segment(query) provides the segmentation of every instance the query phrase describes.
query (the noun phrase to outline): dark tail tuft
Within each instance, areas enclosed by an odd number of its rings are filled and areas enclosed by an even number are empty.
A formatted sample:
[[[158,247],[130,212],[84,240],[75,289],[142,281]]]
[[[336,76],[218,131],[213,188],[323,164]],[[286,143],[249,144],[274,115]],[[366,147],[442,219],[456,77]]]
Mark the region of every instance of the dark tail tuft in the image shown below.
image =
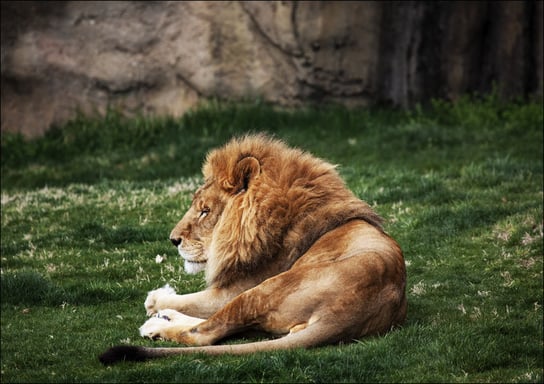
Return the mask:
[[[105,365],[111,365],[119,362],[126,361],[137,361],[139,362],[148,360],[150,357],[146,352],[145,348],[136,346],[116,346],[109,349],[101,355],[99,357],[100,362]]]

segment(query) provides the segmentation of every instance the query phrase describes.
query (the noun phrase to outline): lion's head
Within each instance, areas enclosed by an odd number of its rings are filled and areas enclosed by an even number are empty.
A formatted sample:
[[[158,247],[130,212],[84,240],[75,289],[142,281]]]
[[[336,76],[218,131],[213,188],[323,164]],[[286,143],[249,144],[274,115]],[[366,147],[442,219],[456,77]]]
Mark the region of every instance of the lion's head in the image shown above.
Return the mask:
[[[260,171],[260,163],[255,157],[241,154],[230,155],[230,149],[226,148],[223,150],[229,153],[226,157],[215,151],[208,154],[208,159],[203,168],[205,182],[194,194],[191,206],[182,219],[171,232],[170,239],[177,248],[180,255],[184,260],[184,266],[187,273],[196,273],[206,268],[208,260],[215,260],[216,256],[212,245],[215,230],[227,205],[231,210],[236,200],[240,201],[241,195],[247,192],[250,182],[258,178]],[[228,225],[226,221],[223,226]],[[227,215],[230,219],[232,215]]]
[[[213,231],[224,209],[226,196],[222,191],[218,189],[216,184],[212,182],[207,182],[195,192],[191,206],[182,219],[173,230],[170,235],[170,239],[177,248],[180,255],[184,260],[184,267],[187,272],[193,274],[205,269],[206,264],[209,257],[209,252]]]
[[[352,219],[363,219],[379,227],[380,219],[367,204],[358,199],[348,190],[332,165],[299,150],[288,147],[282,142],[263,135],[252,135],[232,140],[224,146],[209,152],[203,167],[204,184],[195,193],[191,206],[182,219],[171,232],[170,238],[185,261],[185,270],[191,274],[205,269],[208,285],[224,286],[244,278],[262,280],[287,269],[324,233]]]

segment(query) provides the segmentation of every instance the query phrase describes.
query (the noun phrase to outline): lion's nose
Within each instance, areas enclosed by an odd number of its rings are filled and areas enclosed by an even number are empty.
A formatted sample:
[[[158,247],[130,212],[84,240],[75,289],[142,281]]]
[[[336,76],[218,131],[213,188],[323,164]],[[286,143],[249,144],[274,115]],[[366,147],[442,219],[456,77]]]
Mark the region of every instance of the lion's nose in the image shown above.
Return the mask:
[[[176,245],[176,247],[180,245],[182,241],[183,240],[179,237],[175,238],[170,238],[170,240],[175,247]]]

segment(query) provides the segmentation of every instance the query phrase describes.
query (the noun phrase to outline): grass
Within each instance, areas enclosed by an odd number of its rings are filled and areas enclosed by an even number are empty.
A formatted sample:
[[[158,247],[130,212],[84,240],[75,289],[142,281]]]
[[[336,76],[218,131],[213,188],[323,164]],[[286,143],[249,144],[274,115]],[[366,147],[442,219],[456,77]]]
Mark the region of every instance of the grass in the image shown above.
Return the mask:
[[[1,263],[1,382],[543,382],[543,116],[541,103],[503,103],[491,96],[480,99],[466,97],[454,104],[436,101],[429,107],[405,112],[387,109],[348,110],[337,107],[284,111],[261,104],[209,104],[179,119],[126,119],[113,112],[100,119],[79,118],[50,132],[43,138],[27,141],[16,135],[2,134]],[[406,325],[383,337],[364,339],[351,344],[304,350],[221,357],[190,356],[103,368],[96,356],[113,344],[173,345],[141,339],[136,330],[146,320],[143,304],[147,291],[169,283],[184,293],[204,288],[202,276],[186,276],[167,235],[189,205],[191,193],[200,181],[199,168],[207,150],[247,131],[266,131],[337,164],[350,189],[369,203],[387,220],[386,229],[403,247],[407,263],[409,311]],[[157,254],[167,256],[165,263],[154,263]]]

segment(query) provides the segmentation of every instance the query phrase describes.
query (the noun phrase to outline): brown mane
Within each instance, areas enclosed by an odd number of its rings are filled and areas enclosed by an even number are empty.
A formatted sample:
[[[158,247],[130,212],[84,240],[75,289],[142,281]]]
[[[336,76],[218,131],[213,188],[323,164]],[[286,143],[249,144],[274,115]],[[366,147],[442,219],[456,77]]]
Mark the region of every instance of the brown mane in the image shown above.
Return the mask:
[[[366,204],[349,191],[333,165],[295,148],[290,148],[282,142],[263,135],[252,135],[233,140],[224,146],[209,153],[203,168],[204,177],[223,187],[232,196],[214,233],[213,251],[214,259],[209,263],[206,273],[207,285],[222,287],[250,274],[264,263],[273,267],[270,271],[271,275],[287,269],[319,238],[328,231],[354,219],[361,219],[381,229],[381,218]],[[260,166],[260,172],[247,187],[246,193],[239,195],[240,190],[236,190],[235,169],[239,161],[250,157],[256,159]]]

